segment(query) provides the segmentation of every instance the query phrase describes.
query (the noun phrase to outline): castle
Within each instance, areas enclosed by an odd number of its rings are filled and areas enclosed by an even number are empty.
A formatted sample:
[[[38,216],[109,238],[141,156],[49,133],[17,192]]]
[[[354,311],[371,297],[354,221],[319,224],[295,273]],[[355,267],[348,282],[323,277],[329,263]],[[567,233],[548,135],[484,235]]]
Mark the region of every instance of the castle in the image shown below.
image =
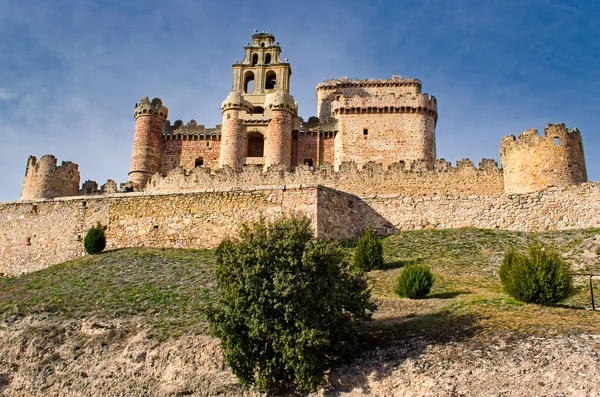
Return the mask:
[[[541,137],[535,129],[504,137],[500,145],[501,169],[493,159],[482,159],[477,167],[468,159],[457,160],[454,166],[436,156],[435,130],[438,119],[436,98],[421,92],[421,81],[397,76],[383,80],[328,80],[316,86],[317,115],[305,121],[298,116],[298,105],[290,94],[291,66],[287,59],[281,60],[281,49],[272,34],[255,32],[246,48],[243,60],[234,62],[232,90],[222,103],[222,125],[209,129],[195,122],[168,121],[169,111],[160,99],[144,97],[135,107],[135,129],[129,180],[119,186],[111,179],[100,187],[95,181],[85,181],[81,187],[78,165],[67,161],[60,165],[53,155],[29,158],[20,201],[0,203],[0,273],[19,274],[84,254],[81,241],[87,229],[98,222],[105,224],[109,248],[142,246],[188,248],[213,247],[242,223],[261,217],[269,219],[294,212],[308,216],[317,235],[339,239],[355,238],[367,225],[383,235],[407,229],[468,227],[538,230],[600,227],[600,183],[588,183],[581,134],[577,129],[567,129],[564,124],[549,124]]]
[[[422,93],[420,80],[395,76],[386,80],[328,80],[316,86],[318,117],[310,117],[305,123],[298,115],[298,105],[290,94],[291,66],[287,59],[281,60],[281,48],[272,34],[256,32],[246,47],[243,61],[233,64],[232,90],[221,104],[222,125],[208,129],[192,120],[186,124],[179,120],[172,124],[168,120],[169,111],[160,99],[144,97],[135,108],[135,131],[129,180],[122,189],[143,191],[154,176],[150,190],[163,191],[210,187],[203,183],[180,181],[182,186],[171,183],[159,184],[170,172],[189,173],[201,166],[204,174],[226,168],[239,173],[250,167],[258,167],[264,172],[275,166],[278,170],[293,171],[305,164],[312,171],[332,166],[335,173],[352,163],[360,169],[373,164],[381,164],[382,170],[402,170],[395,179],[407,179],[406,172],[415,171],[426,181],[429,173],[447,172],[452,167],[442,159],[436,160],[435,129],[438,117],[436,97]],[[523,193],[540,190],[550,186],[566,186],[587,181],[582,141],[578,129],[569,130],[563,125],[549,125],[541,137],[536,130],[527,130],[516,139],[513,135],[501,139],[501,170],[497,169],[492,184],[500,185],[478,193]],[[67,162],[57,167],[55,157],[47,156],[38,161],[33,155],[28,161],[21,200],[117,192],[116,182],[110,180],[99,190],[96,182],[88,181],[79,190],[79,173],[75,164]],[[493,160],[483,160],[479,171],[489,174],[495,168]],[[450,177],[446,186],[433,193],[444,193],[457,183]],[[331,186],[317,174],[310,180]],[[380,193],[387,193],[401,189],[386,186]],[[477,186],[473,186],[463,191],[478,194]],[[480,179],[491,179],[482,175]]]

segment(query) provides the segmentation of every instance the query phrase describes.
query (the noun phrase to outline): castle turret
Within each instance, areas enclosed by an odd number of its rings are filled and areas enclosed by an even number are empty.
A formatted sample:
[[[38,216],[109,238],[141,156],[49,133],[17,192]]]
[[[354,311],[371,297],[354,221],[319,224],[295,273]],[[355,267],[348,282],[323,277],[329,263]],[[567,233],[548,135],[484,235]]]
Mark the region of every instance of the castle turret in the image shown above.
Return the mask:
[[[282,165],[290,169],[291,163],[292,139],[292,125],[294,112],[297,107],[292,96],[285,93],[275,93],[266,95],[265,107],[272,111],[272,117],[267,129],[266,142],[264,150],[265,163],[264,164],[266,168],[272,165]]]
[[[243,165],[244,155],[243,151],[245,135],[244,128],[244,114],[252,111],[252,105],[243,99],[243,94],[239,91],[235,91],[230,93],[226,100],[222,103],[222,112],[223,118],[221,132],[221,141],[219,163],[220,168],[227,166],[237,170],[241,169]]]
[[[80,176],[78,169],[78,165],[72,162],[64,161],[58,167],[56,157],[52,155],[44,155],[38,163],[36,156],[29,156],[22,191],[21,200],[37,199],[44,198],[48,199],[52,198],[78,195]]]
[[[129,174],[129,179],[138,189],[142,189],[146,184],[149,178],[159,170],[161,161],[162,141],[162,133],[163,125],[168,116],[168,109],[164,106],[159,98],[154,98],[151,102],[148,97],[144,97],[135,108],[135,119],[136,121],[131,166]]]
[[[227,166],[238,169],[247,164],[263,165],[265,168],[271,165],[284,165],[289,168],[291,164],[292,142],[292,130],[300,127],[300,120],[297,116],[297,105],[289,93],[291,70],[289,62],[280,60],[281,49],[272,34],[255,32],[250,43],[245,48],[244,59],[233,64],[233,76],[232,91],[222,105],[223,120],[219,162],[220,167]]]
[[[550,186],[565,186],[587,182],[587,173],[581,136],[578,129],[567,130],[564,124],[550,124],[544,130],[544,135],[539,137],[537,129],[528,130],[516,137],[512,135],[503,137],[501,144],[501,161],[504,172],[505,193],[525,193],[541,190]]]

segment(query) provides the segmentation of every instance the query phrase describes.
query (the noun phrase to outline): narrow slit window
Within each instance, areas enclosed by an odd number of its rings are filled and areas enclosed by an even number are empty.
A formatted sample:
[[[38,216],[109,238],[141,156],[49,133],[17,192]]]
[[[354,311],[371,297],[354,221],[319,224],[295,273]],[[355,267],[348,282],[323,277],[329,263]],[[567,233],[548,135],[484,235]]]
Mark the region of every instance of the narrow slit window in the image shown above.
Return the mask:
[[[367,128],[364,128],[363,131],[363,135],[366,136],[367,136],[369,132]]]
[[[558,137],[554,137],[554,142],[555,146],[560,146],[560,138]]]

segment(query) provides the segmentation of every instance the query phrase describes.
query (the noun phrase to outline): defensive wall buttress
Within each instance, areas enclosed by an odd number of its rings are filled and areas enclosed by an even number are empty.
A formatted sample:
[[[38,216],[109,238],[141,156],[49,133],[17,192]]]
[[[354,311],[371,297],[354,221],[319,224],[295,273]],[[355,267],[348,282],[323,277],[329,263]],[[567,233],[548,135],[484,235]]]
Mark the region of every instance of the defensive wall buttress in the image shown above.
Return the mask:
[[[382,233],[415,228],[447,228],[468,226],[522,230],[543,230],[600,226],[599,184],[588,182],[581,133],[562,124],[549,124],[541,137],[535,129],[504,137],[500,144],[501,167],[492,159],[482,159],[476,167],[469,159],[458,160],[454,166],[437,156],[435,130],[439,119],[437,98],[422,92],[421,80],[393,76],[389,79],[330,79],[316,85],[317,115],[303,121],[291,91],[292,66],[272,34],[256,31],[245,48],[242,60],[232,64],[232,89],[221,103],[222,123],[210,129],[194,120],[169,122],[169,110],[160,98],[143,97],[135,106],[132,156],[128,181],[119,185],[111,179],[101,186],[87,179],[81,186],[78,165],[67,161],[58,166],[55,156],[29,157],[20,202],[0,203],[0,273],[16,274],[82,255],[82,235],[98,220],[107,227],[109,249],[128,246],[211,247],[246,220],[300,212],[310,217],[317,233],[343,239],[353,237],[368,225]]]

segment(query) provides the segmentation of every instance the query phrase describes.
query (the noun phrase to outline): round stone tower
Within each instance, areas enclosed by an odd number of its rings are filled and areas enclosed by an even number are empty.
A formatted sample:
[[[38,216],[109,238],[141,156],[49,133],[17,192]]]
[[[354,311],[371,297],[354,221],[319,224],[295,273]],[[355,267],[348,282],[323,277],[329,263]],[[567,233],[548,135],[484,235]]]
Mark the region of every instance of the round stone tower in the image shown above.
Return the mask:
[[[221,132],[221,142],[219,158],[219,167],[228,166],[236,170],[240,170],[243,165],[243,152],[245,135],[244,130],[244,115],[252,110],[252,105],[244,99],[241,91],[235,91],[230,93],[226,99],[222,104],[222,112],[223,118]]]
[[[274,93],[272,94],[267,94],[265,100],[265,108],[272,112],[272,118],[268,125],[264,150],[265,164],[265,169],[272,165],[282,165],[289,169],[291,165],[292,137],[292,126],[294,114],[298,106],[291,95],[284,93]]]
[[[541,190],[550,186],[566,186],[586,182],[587,176],[582,139],[578,129],[567,130],[564,124],[550,124],[544,130],[544,135],[539,137],[537,129],[528,130],[516,137],[512,135],[503,138],[501,144],[501,161],[504,172],[504,179],[505,193],[526,193]]]
[[[135,133],[133,146],[131,166],[129,174],[129,179],[137,189],[142,189],[146,184],[149,178],[159,170],[161,160],[162,142],[162,133],[163,125],[168,116],[168,109],[164,106],[159,98],[154,98],[151,102],[148,97],[144,97],[135,108]]]
[[[23,185],[21,200],[39,199],[44,198],[49,199],[58,197],[77,196],[79,187],[80,177],[77,164],[69,161],[63,161],[60,166],[57,166],[57,158],[52,155],[45,155],[38,162],[36,156],[29,156],[27,164],[26,173]]]

